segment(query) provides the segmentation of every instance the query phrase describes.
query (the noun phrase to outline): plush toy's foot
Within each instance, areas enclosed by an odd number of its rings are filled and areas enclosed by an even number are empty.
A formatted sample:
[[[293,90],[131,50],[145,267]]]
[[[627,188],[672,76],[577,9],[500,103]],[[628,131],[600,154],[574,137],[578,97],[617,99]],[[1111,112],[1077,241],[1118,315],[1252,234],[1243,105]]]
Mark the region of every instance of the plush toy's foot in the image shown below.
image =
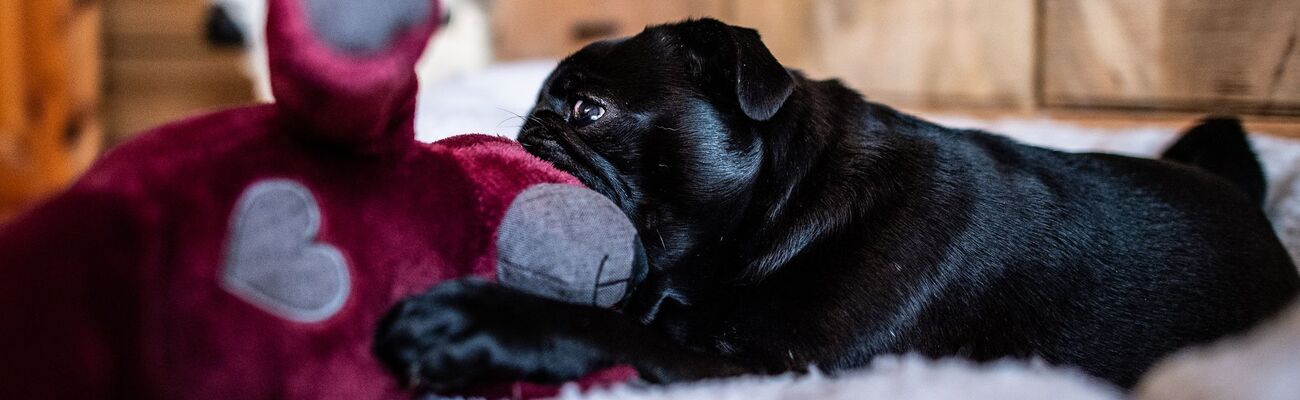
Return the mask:
[[[576,304],[610,307],[626,298],[637,284],[647,276],[648,267],[636,229],[621,210],[608,199],[592,190],[565,184],[540,184],[528,188],[514,199],[498,229],[498,258],[497,279],[502,284],[528,293]]]

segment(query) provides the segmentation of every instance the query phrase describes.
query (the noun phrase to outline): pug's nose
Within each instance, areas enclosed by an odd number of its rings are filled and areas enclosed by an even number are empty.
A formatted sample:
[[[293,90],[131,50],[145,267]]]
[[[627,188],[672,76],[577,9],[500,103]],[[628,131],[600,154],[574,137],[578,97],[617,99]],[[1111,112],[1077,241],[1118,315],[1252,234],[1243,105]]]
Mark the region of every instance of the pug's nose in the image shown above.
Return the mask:
[[[540,146],[547,140],[554,140],[553,126],[557,121],[562,123],[562,118],[559,114],[549,110],[536,110],[529,114],[521,128],[517,140],[527,149],[534,148]]]
[[[536,109],[530,113],[526,119],[524,126],[526,128],[532,127],[553,128],[558,128],[560,124],[564,124],[564,117],[558,113],[547,109]]]
[[[533,130],[532,131],[525,129],[520,132],[516,140],[527,150],[533,150],[540,147],[542,145],[540,135]]]

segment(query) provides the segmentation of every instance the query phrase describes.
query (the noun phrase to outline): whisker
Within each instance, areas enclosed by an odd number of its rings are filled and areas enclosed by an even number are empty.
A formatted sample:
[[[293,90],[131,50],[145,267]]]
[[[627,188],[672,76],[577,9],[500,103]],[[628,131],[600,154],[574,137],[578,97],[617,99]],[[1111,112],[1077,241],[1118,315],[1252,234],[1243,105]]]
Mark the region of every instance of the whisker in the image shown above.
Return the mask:
[[[522,121],[528,122],[532,122],[537,124],[541,124],[544,122],[538,118],[531,115],[524,116],[507,109],[500,107],[495,107],[499,110],[510,114],[513,116],[503,120],[497,124],[497,127],[501,127],[501,125],[508,121],[512,119],[518,118]],[[520,125],[515,128],[522,128],[523,124]]]
[[[503,124],[514,119],[518,119],[523,120],[523,117],[516,116],[512,116],[504,119],[500,121],[496,125],[497,127],[501,127],[502,125]]]
[[[500,107],[496,107],[497,109],[506,113],[511,114],[511,116],[499,122],[495,127],[500,127],[506,122],[516,118],[524,121],[526,117],[507,109]]]

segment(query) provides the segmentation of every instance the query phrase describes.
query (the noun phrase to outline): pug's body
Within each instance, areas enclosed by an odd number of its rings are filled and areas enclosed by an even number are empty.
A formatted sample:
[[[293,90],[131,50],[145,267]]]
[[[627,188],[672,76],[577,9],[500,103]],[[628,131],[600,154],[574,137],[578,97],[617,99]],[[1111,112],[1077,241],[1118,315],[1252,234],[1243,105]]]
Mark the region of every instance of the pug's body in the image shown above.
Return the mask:
[[[751,373],[802,371],[812,365],[829,372],[866,365],[873,355],[908,352],[982,360],[1035,357],[1076,367],[1126,387],[1159,357],[1179,348],[1243,330],[1281,308],[1295,295],[1300,278],[1258,206],[1263,191],[1262,174],[1238,122],[1209,120],[1169,156],[1184,163],[1100,154],[1072,154],[1028,146],[984,132],[944,128],[867,101],[836,81],[814,81],[781,67],[751,30],[707,19],[653,27],[634,37],[590,45],[562,62],[546,83],[518,140],[529,150],[615,201],[637,225],[651,268],[619,312],[555,302],[481,282],[463,281],[439,286],[396,307],[382,323],[376,341],[376,353],[398,376],[439,389],[496,379],[567,380],[610,364],[632,364],[647,380],[666,382]]]

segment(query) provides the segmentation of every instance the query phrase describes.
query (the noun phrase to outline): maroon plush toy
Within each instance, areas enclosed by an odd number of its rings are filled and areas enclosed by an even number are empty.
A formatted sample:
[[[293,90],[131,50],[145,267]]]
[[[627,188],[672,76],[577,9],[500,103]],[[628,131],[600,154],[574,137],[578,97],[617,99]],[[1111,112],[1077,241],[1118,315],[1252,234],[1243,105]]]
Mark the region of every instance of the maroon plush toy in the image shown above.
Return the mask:
[[[635,233],[613,205],[507,140],[483,136],[462,136],[427,145],[414,141],[415,61],[440,18],[433,0],[270,0],[267,38],[276,103],[215,113],[161,127],[111,151],[69,190],[0,228],[0,356],[0,398],[395,399],[413,396],[380,367],[370,350],[376,323],[392,304],[446,279],[473,276],[495,279],[541,295],[608,306],[628,289],[608,284],[626,280],[629,268],[613,268],[593,276],[586,270],[589,257],[623,265],[637,262]],[[480,395],[530,397],[554,393],[554,388],[517,384],[481,390]],[[586,384],[628,379],[631,370],[616,369],[585,379]],[[548,286],[529,279],[549,274]]]

